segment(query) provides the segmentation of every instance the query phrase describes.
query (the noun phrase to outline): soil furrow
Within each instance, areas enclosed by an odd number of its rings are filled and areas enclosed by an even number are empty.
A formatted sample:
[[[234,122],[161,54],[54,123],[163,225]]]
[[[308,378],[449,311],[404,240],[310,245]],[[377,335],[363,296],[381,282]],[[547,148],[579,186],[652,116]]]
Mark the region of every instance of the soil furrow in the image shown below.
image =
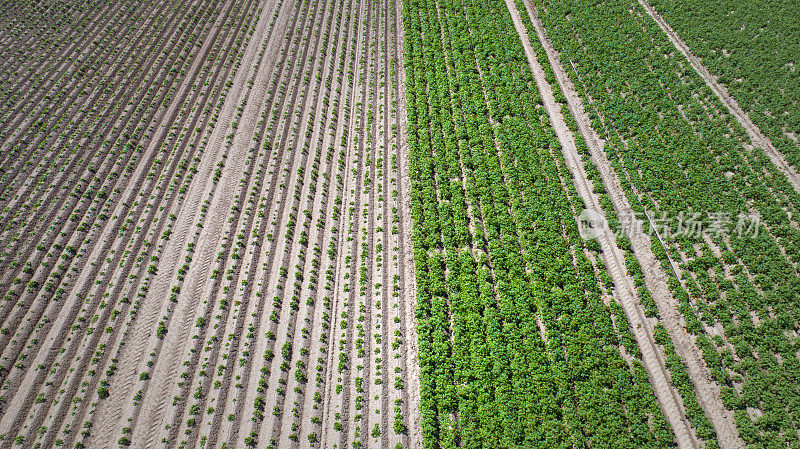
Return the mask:
[[[82,294],[82,296],[85,296],[86,292],[86,290],[84,290]]]
[[[117,181],[117,188],[125,189],[126,187],[139,185],[139,182],[129,183],[127,178],[119,178]],[[152,153],[149,158],[138,167],[142,168],[151,166],[156,155],[155,153]],[[39,259],[35,259],[33,265],[38,266],[40,262],[40,257],[44,257],[44,251],[37,254]],[[39,273],[39,278],[41,279],[49,277],[50,272],[47,271],[43,273]],[[98,240],[94,240],[92,244],[89,248],[91,251]],[[144,174],[144,170],[138,174],[142,177]],[[88,214],[90,210],[88,209],[83,213]],[[62,245],[63,249],[70,245]],[[95,227],[90,223],[91,228]],[[37,310],[35,307],[31,310]],[[52,244],[52,240],[48,245]],[[81,245],[73,245],[77,247]],[[50,268],[55,270],[55,267]],[[73,225],[77,227],[77,224]]]
[[[121,178],[116,181],[119,183],[119,187],[123,187],[123,189],[126,181],[127,183],[127,179],[123,178]],[[39,273],[40,279],[43,278],[47,278],[49,274],[49,272],[45,272],[43,273]],[[153,161],[153,157],[156,155],[152,155],[146,163],[145,161],[145,165],[151,164]],[[33,266],[38,266],[40,261],[40,259],[36,259],[35,258]],[[44,253],[42,252],[38,254],[37,255],[37,256],[42,257],[44,257]],[[68,247],[70,245],[61,245],[63,251],[63,249]],[[82,245],[76,244],[72,245],[75,247],[79,247]],[[40,309],[34,308],[30,309],[31,310],[38,310]],[[88,213],[89,212],[88,208],[84,213]],[[64,233],[65,235],[69,235],[69,233]],[[80,233],[76,235],[78,236],[82,235]],[[42,287],[44,287],[43,283],[42,282]],[[77,226],[77,222],[76,224],[73,226]],[[50,244],[52,244],[52,241],[50,241]],[[87,231],[83,231],[83,232],[87,232],[88,230]],[[76,222],[78,221],[77,219]],[[56,267],[51,267],[54,268]]]

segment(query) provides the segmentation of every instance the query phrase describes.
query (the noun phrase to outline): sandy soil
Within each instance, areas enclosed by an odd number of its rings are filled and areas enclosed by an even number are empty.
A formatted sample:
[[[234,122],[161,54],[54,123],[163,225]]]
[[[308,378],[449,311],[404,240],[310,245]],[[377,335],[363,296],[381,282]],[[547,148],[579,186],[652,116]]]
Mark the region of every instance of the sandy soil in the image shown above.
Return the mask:
[[[22,373],[27,376],[22,380],[30,385],[41,384],[43,375],[48,372],[42,366],[53,366],[59,368],[51,370],[47,375],[47,382],[40,388],[45,397],[50,397],[52,401],[36,408],[39,413],[28,415],[32,421],[25,425],[36,429],[47,415],[47,422],[64,419],[64,407],[80,388],[77,381],[87,368],[91,353],[97,349],[97,340],[100,335],[108,334],[98,332],[82,337],[81,333],[90,319],[92,324],[101,326],[108,318],[111,307],[100,306],[100,313],[92,317],[91,312],[96,311],[101,297],[92,293],[93,285],[104,283],[106,278],[100,270],[101,263],[90,259],[91,263],[81,274],[75,283],[76,298],[70,298],[66,307],[63,300],[59,302],[53,301],[49,304],[47,312],[37,326],[28,349],[34,348],[41,360],[37,363],[37,369]],[[121,232],[112,220],[101,234],[96,226],[92,226],[92,230],[85,241],[79,242],[85,235],[78,233],[66,237],[79,240],[72,243],[78,247],[84,245],[82,256],[75,259],[73,263],[82,266],[88,261],[83,258],[102,247],[102,253],[107,254],[112,240],[108,236]],[[142,180],[135,177],[127,185],[135,192],[143,193],[133,186],[142,187]],[[24,387],[23,391],[28,396],[36,394],[37,388]],[[13,397],[15,401],[23,396],[14,396],[7,388],[5,392],[7,400]],[[57,431],[58,426],[53,431],[45,437],[50,440]],[[40,347],[35,346],[38,341],[47,339]],[[14,413],[7,413],[4,418],[14,418]],[[84,297],[86,298],[84,307],[78,312]],[[63,383],[64,387],[55,394],[55,390]],[[30,310],[42,313],[42,309],[34,308]],[[120,183],[119,188],[126,188],[126,183]],[[119,262],[119,254],[112,256]],[[66,394],[66,399],[62,400],[62,393]],[[144,172],[137,172],[143,178]],[[65,307],[60,312],[57,307]],[[140,213],[145,208],[138,208]],[[36,317],[31,323],[36,324]],[[49,409],[57,404],[57,408]],[[73,375],[74,370],[79,374]],[[57,308],[50,310],[50,306]],[[160,70],[155,70],[154,75]]]
[[[131,446],[241,447],[251,435],[261,448],[273,441],[281,447],[346,447],[360,441],[362,447],[422,447],[415,326],[415,300],[402,65],[402,4],[388,1],[300,0],[223,1],[215,20],[183,26],[172,19],[186,10],[168,0],[156,0],[146,9],[148,21],[167,24],[164,36],[131,28],[128,52],[159,43],[129,74],[114,65],[125,52],[108,59],[107,82],[148,81],[124,86],[126,96],[113,98],[114,91],[92,90],[70,117],[81,124],[75,130],[92,130],[92,118],[106,114],[99,130],[117,136],[141,125],[146,138],[140,151],[116,153],[101,145],[104,134],[88,136],[81,145],[100,148],[88,157],[73,157],[66,151],[34,151],[19,158],[1,158],[28,171],[0,176],[1,206],[23,206],[20,214],[3,213],[0,240],[9,251],[0,258],[30,260],[35,269],[22,280],[66,277],[64,298],[51,302],[52,291],[34,288],[0,307],[0,322],[16,330],[0,334],[0,347],[6,360],[26,359],[13,371],[0,371],[5,383],[0,404],[0,449],[23,437],[26,444],[114,447],[127,439]],[[48,58],[53,67],[74,69],[74,57],[101,58],[116,26],[128,27],[126,14],[110,6],[92,12],[99,20],[82,31],[99,41],[71,42]],[[117,188],[104,203],[79,194],[64,203],[49,200],[61,192],[56,185],[96,176],[90,188]],[[68,94],[55,112],[67,112],[83,88],[65,72],[44,80],[40,96],[57,87]],[[36,106],[19,104],[11,138],[25,138],[24,111],[40,113]],[[18,237],[20,229],[44,238],[45,250],[38,250]],[[38,213],[55,214],[64,208],[62,221],[28,220]],[[68,120],[33,144],[43,142],[74,126]],[[193,57],[171,72],[173,52]],[[68,244],[77,248],[77,254],[58,262]],[[131,161],[133,170],[115,179],[114,174]],[[0,273],[8,281],[23,268]],[[32,184],[28,175],[49,177]],[[394,432],[397,419],[408,431]],[[65,161],[64,171],[48,169]],[[32,75],[41,69],[25,62]],[[110,220],[97,219],[100,207]],[[87,231],[75,231],[85,218]],[[340,372],[340,356],[348,360]]]
[[[408,302],[404,309],[405,316],[403,317],[407,332],[405,361],[410,372],[406,377],[409,393],[410,432],[412,448],[422,448],[421,418],[420,373],[419,368],[415,310],[416,306],[416,285],[414,281],[414,272],[413,251],[411,235],[412,227],[410,205],[411,181],[409,175],[409,149],[406,139],[406,131],[407,119],[406,112],[404,58],[403,50],[404,46],[402,18],[402,1],[397,1],[396,6],[396,17],[398,42],[396,46],[399,55],[397,67],[398,73],[397,85],[399,94],[397,103],[398,125],[400,129],[398,143],[398,153],[400,203],[401,235],[400,239],[403,274],[406,280],[405,290],[400,293]]]
[[[143,310],[120,358],[120,369],[109,389],[134,386],[132,380],[142,372],[152,372],[141,406],[137,408],[129,398],[135,392],[124,388],[101,404],[108,407],[109,413],[103,413],[103,408],[98,409],[103,416],[118,420],[116,426],[135,426],[121,421],[127,417],[142,416],[143,422],[137,424],[148,430],[142,433],[136,432],[134,436],[148,437],[148,443],[158,433],[152,427],[165,428],[161,421],[166,401],[174,396],[168,392],[178,375],[180,355],[184,346],[190,342],[190,328],[195,322],[199,308],[197,302],[209,296],[200,294],[200,289],[207,279],[212,257],[216,252],[217,242],[221,235],[220,229],[226,220],[228,204],[233,200],[234,185],[238,181],[247,151],[231,151],[224,169],[233,176],[222,176],[219,187],[211,182],[219,154],[224,151],[224,141],[245,88],[249,70],[239,70],[233,82],[234,90],[228,94],[221,119],[210,138],[209,150],[205,153],[198,177],[199,183],[193,183],[187,195],[187,202],[177,215],[178,229],[166,244],[165,252],[167,256],[159,261],[159,273],[142,305]],[[167,314],[169,292],[177,276],[176,272],[183,263],[188,240],[197,242],[192,261],[202,267],[189,269],[181,289],[186,292],[176,306],[163,344],[154,333],[161,316]],[[196,241],[192,229],[199,219],[201,203],[210,197],[214,199],[209,208],[209,220]],[[252,67],[260,46],[251,44],[260,35],[253,36],[243,59],[243,68]],[[261,36],[266,33],[269,16],[263,13],[259,23]],[[152,371],[147,365],[151,348],[157,348],[158,352]],[[119,434],[108,432],[109,442],[96,442],[102,445],[115,441]],[[224,195],[211,195],[217,189]]]

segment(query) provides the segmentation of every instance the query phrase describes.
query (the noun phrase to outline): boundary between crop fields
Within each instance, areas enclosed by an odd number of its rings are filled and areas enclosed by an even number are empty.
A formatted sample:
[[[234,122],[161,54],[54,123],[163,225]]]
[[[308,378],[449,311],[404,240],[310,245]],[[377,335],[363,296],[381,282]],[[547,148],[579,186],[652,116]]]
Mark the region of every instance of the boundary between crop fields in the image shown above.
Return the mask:
[[[411,304],[405,308],[407,332],[406,360],[411,362],[408,368],[411,372],[408,388],[409,389],[408,420],[411,425],[409,432],[410,448],[423,448],[423,436],[421,432],[421,377],[418,350],[417,322],[415,313],[417,294],[414,270],[414,253],[412,240],[411,203],[411,189],[412,185],[409,173],[410,156],[407,138],[406,83],[405,68],[405,30],[403,18],[403,0],[395,0],[395,13],[397,20],[397,46],[398,50],[397,77],[398,100],[396,108],[398,127],[398,162],[400,201],[400,218],[403,223],[400,239],[402,243],[401,253],[405,257],[403,274],[406,282],[404,296]]]

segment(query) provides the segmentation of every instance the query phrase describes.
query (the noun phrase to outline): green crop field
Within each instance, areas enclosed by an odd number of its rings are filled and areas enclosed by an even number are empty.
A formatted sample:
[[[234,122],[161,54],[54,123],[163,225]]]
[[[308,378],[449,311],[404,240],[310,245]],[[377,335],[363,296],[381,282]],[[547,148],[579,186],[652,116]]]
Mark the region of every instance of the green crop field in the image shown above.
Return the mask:
[[[145,0],[3,1],[0,10],[0,449],[11,448],[586,448],[800,448],[800,5],[792,1],[560,0]]]

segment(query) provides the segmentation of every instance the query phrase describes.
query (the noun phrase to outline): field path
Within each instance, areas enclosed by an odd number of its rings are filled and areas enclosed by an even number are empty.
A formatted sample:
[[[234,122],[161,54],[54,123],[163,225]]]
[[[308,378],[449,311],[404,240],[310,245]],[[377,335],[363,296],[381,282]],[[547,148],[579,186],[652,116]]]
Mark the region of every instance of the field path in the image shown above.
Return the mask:
[[[695,389],[698,401],[708,417],[717,434],[718,441],[722,447],[745,447],[735,426],[733,413],[725,408],[720,397],[720,387],[713,379],[698,347],[681,322],[677,301],[670,293],[667,282],[667,276],[660,267],[651,247],[648,236],[643,233],[638,233],[629,237],[634,252],[643,270],[646,285],[657,304],[661,321],[669,333],[677,354],[684,362]],[[588,146],[592,158],[598,169],[610,199],[617,213],[632,213],[633,209],[623,191],[616,174],[612,169],[603,149],[603,145],[595,132],[590,126],[590,120],[572,83],[561,64],[558,56],[529,0],[524,0],[528,15],[544,48],[561,90],[567,99],[568,105]],[[632,326],[637,322],[628,313]],[[671,423],[673,417],[667,414]],[[641,312],[641,305],[637,305]]]
[[[601,246],[604,260],[615,285],[615,295],[624,309],[642,353],[642,359],[659,402],[673,430],[679,447],[684,448],[698,448],[703,446],[686,418],[681,396],[676,387],[671,384],[663,352],[655,342],[652,332],[652,326],[648,324],[643,308],[635,294],[635,288],[633,280],[626,270],[624,255],[611,233],[601,232],[597,237]],[[520,36],[528,61],[553,127],[561,144],[566,163],[572,174],[577,191],[587,206],[596,210],[601,210],[599,199],[593,192],[591,184],[585,171],[573,137],[565,122],[542,68],[537,60],[519,13],[513,0],[505,0],[517,31]]]
[[[702,64],[699,58],[693,55],[689,47],[681,38],[646,0],[638,0],[640,4],[664,32],[672,43],[685,57],[694,69],[717,96],[746,131],[750,137],[753,144],[763,150],[777,168],[785,175],[796,191],[800,192],[800,175],[787,161],[783,155],[773,144],[770,139],[766,137],[733,97],[731,97],[726,87],[719,83],[716,78]]]
[[[403,323],[407,337],[405,359],[407,364],[408,389],[409,401],[408,405],[409,421],[412,426],[408,429],[411,448],[423,448],[423,439],[421,428],[421,377],[418,350],[417,322],[415,313],[416,305],[416,288],[412,240],[411,201],[410,156],[408,143],[405,86],[406,86],[404,52],[405,45],[402,15],[403,7],[402,1],[395,1],[395,8],[397,27],[397,41],[396,50],[398,55],[397,78],[398,99],[397,104],[398,140],[397,145],[399,181],[399,217],[401,224],[398,240],[401,251],[400,271],[404,282],[402,294],[406,299],[403,309]]]

